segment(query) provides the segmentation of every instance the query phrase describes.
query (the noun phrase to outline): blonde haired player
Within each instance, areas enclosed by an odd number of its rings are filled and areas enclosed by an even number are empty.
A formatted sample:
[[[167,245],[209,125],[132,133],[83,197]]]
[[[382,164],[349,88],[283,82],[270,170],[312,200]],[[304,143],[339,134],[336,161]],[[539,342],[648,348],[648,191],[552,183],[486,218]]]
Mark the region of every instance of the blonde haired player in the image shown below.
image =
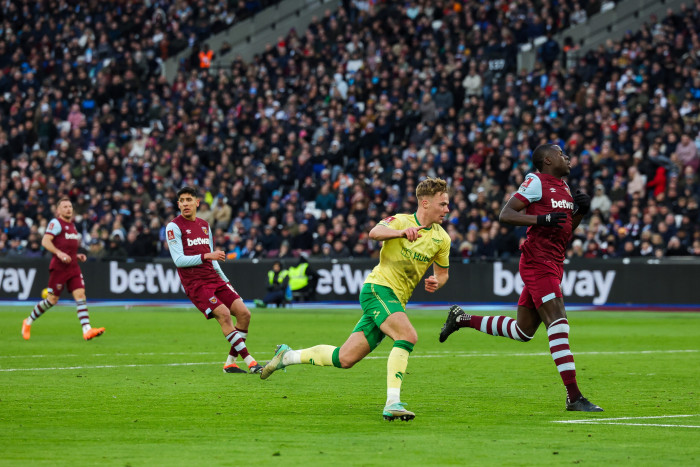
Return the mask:
[[[380,261],[365,281],[359,297],[363,315],[346,341],[341,347],[322,345],[300,350],[293,350],[285,344],[279,345],[273,358],[263,369],[260,377],[265,380],[275,371],[294,364],[310,364],[318,366],[334,366],[340,368],[350,368],[365,357],[376,348],[387,334],[394,342],[387,363],[387,398],[383,413],[384,418],[388,420],[400,419],[406,421],[413,419],[416,414],[407,410],[400,398],[400,390],[407,367],[408,357],[417,341],[417,334],[406,313],[405,306],[415,288],[430,266],[434,264],[433,274],[425,279],[425,291],[434,293],[448,281],[450,238],[440,224],[450,209],[447,182],[438,178],[427,178],[417,185],[418,210],[412,214],[399,214],[383,219],[368,233],[371,239],[383,242],[380,254]]]

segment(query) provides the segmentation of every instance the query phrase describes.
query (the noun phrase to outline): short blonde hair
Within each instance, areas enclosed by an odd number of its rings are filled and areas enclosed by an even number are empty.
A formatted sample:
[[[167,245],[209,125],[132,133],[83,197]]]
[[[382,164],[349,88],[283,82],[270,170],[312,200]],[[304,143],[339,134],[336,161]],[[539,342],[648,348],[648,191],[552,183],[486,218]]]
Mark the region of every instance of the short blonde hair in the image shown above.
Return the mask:
[[[66,201],[72,204],[72,201],[70,197],[66,196],[61,196],[56,203],[56,207],[60,206],[61,203],[65,201]]]
[[[419,200],[425,197],[431,197],[437,194],[444,193],[448,193],[448,188],[447,183],[445,180],[438,178],[434,178],[428,177],[419,183],[416,188],[416,196]]]

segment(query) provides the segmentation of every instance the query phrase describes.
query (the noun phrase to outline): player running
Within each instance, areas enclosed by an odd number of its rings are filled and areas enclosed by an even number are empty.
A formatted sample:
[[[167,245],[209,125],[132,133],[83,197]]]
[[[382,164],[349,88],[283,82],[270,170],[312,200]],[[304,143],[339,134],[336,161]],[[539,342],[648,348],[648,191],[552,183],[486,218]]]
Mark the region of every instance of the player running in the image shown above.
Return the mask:
[[[229,355],[223,369],[227,373],[247,373],[236,364],[236,358],[240,353],[251,373],[259,373],[263,369],[249,353],[245,344],[251,315],[240,296],[232,286],[216,261],[225,261],[225,252],[213,249],[213,238],[209,223],[196,217],[199,200],[196,189],[189,187],[184,187],[177,192],[177,201],[181,214],[170,222],[166,227],[166,236],[171,256],[177,268],[181,282],[187,296],[192,302],[208,319],[215,318],[220,325],[223,333],[231,346]],[[236,319],[236,327],[232,321],[232,314]]]
[[[574,359],[569,346],[569,326],[560,285],[563,273],[563,263],[566,247],[574,231],[590,208],[590,197],[579,191],[572,197],[569,187],[561,178],[571,173],[569,158],[558,145],[546,144],[536,148],[533,154],[533,162],[539,173],[528,174],[521,186],[502,209],[499,221],[518,226],[529,226],[526,240],[521,247],[522,254],[519,265],[520,275],[525,285],[518,301],[517,320],[504,316],[482,316],[468,315],[457,305],[452,305],[438,340],[443,343],[449,335],[461,328],[470,327],[490,335],[507,337],[522,342],[531,340],[542,321],[547,328],[550,351],[567,391],[566,409],[570,411],[603,412],[602,408],[588,401],[581,393],[577,385]]]
[[[318,345],[307,349],[293,350],[285,344],[279,345],[272,360],[264,368],[260,378],[266,379],[275,371],[294,364],[310,364],[318,366],[334,366],[338,368],[350,368],[374,350],[387,334],[394,342],[387,363],[387,398],[383,413],[384,418],[388,420],[400,419],[406,421],[413,419],[416,414],[407,410],[400,398],[400,390],[407,366],[408,357],[417,341],[417,334],[406,313],[405,306],[417,285],[431,264],[435,263],[434,274],[425,279],[425,291],[433,293],[448,281],[450,238],[440,224],[449,210],[448,188],[445,181],[435,178],[427,178],[417,185],[416,192],[419,206],[415,214],[399,214],[382,220],[370,231],[369,237],[383,243],[380,253],[380,261],[365,281],[359,297],[363,315],[344,344],[340,348],[329,345]]]
[[[73,206],[69,197],[61,197],[56,206],[57,217],[50,220],[42,240],[42,246],[53,255],[49,267],[48,295],[35,305],[29,317],[24,320],[22,326],[22,335],[25,340],[29,340],[31,335],[31,326],[33,322],[58,303],[61,293],[65,289],[72,294],[76,304],[78,318],[82,327],[84,340],[90,340],[105,333],[105,328],[92,328],[90,322],[86,301],[85,284],[79,263],[87,260],[86,254],[78,253],[81,237],[72,221],[73,217]]]

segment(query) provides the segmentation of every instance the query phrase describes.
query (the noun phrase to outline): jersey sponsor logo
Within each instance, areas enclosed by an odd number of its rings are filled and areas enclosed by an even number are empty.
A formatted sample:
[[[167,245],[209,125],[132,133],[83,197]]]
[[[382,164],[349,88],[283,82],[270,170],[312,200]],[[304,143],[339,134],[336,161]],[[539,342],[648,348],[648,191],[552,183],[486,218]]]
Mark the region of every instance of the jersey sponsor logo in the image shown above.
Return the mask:
[[[191,239],[187,238],[187,245],[189,246],[204,245],[208,245],[209,241],[208,238],[204,238],[198,237],[200,238]]]
[[[574,204],[575,203],[564,200],[559,200],[551,199],[551,202],[552,208],[556,208],[567,209],[573,210],[574,208]]]
[[[81,235],[81,234],[76,233],[74,234],[66,233],[64,237],[69,240],[80,240],[82,236]]]
[[[430,262],[431,258],[427,256],[416,251],[414,251],[408,248],[402,247],[401,251],[401,255],[411,260],[416,260],[422,262]]]
[[[174,240],[175,238],[174,231],[170,230],[168,230],[167,233],[167,239],[170,240]]]
[[[208,236],[209,235],[208,228],[203,226],[202,229],[203,233]]]

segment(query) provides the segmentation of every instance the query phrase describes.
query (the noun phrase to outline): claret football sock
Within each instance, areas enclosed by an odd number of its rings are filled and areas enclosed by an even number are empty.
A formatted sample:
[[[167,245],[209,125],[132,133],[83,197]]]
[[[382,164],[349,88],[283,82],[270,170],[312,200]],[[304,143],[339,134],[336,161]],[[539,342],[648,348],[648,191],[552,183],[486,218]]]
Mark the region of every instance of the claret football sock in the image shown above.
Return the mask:
[[[547,329],[550,351],[555,364],[556,365],[567,391],[567,396],[570,403],[575,401],[582,395],[577,385],[574,358],[570,350],[569,341],[569,326],[567,318],[562,318],[551,323]]]
[[[226,336],[227,341],[230,343],[232,348],[241,355],[244,359],[250,355],[246,347],[244,340],[240,335],[238,331],[234,330]]]
[[[91,328],[88,310],[85,300],[76,300],[77,316],[79,320],[82,327],[82,330],[84,334],[88,332]]]
[[[501,336],[523,342],[531,341],[532,337],[525,334],[519,327],[516,320],[512,318],[504,316],[477,316],[473,315],[466,319],[458,320],[457,324],[461,327],[471,327],[481,332],[495,336]]]
[[[44,313],[54,305],[47,299],[43,299],[43,300],[37,303],[33,309],[30,315],[26,320],[27,324],[30,325]]]

